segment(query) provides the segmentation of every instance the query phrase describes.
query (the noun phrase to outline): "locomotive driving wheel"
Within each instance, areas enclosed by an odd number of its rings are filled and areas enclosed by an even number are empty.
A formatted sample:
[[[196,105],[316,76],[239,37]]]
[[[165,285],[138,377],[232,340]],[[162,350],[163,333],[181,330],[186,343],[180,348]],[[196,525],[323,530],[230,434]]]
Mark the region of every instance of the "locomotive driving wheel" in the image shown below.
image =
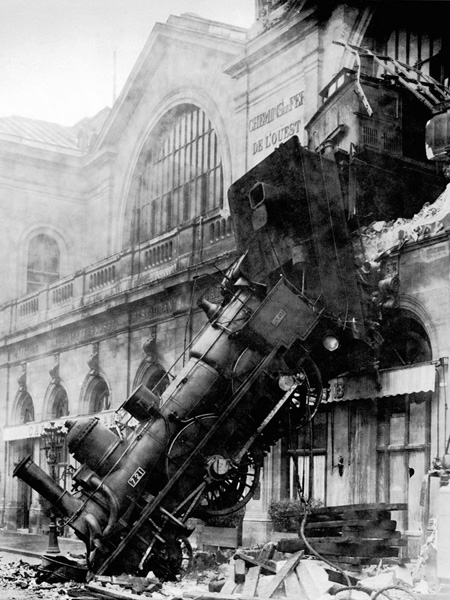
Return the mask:
[[[189,423],[176,435],[169,448],[167,455],[167,474],[169,479],[193,456],[190,467],[180,479],[179,498],[187,496],[189,492],[203,482],[204,488],[198,504],[202,517],[220,516],[233,513],[241,508],[251,499],[258,484],[261,466],[261,459],[257,452],[250,448],[238,463],[234,463],[229,452],[224,449],[226,444],[222,443],[220,434],[216,435],[199,453],[193,454],[198,444],[209,430],[214,426],[218,419],[217,415],[203,415],[194,419]]]
[[[238,464],[234,464],[229,460],[217,455],[212,455],[208,461],[207,469],[209,476],[209,482],[202,497],[201,503],[202,513],[208,517],[221,516],[233,513],[243,507],[253,496],[259,481],[261,461],[257,454],[249,449]]]

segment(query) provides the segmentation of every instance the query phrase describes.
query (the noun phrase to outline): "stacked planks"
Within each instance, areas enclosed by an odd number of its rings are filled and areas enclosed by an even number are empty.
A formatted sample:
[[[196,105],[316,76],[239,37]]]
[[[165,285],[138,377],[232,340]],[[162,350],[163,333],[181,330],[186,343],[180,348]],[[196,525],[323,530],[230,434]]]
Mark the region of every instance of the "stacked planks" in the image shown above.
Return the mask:
[[[407,545],[400,532],[396,530],[397,522],[390,517],[393,511],[407,511],[407,504],[396,504],[378,503],[376,504],[342,505],[315,509],[309,514],[304,530],[305,535],[312,548],[324,558],[339,565],[343,569],[358,570],[361,566],[386,559],[396,562],[407,560],[404,558],[400,559],[400,548]]]

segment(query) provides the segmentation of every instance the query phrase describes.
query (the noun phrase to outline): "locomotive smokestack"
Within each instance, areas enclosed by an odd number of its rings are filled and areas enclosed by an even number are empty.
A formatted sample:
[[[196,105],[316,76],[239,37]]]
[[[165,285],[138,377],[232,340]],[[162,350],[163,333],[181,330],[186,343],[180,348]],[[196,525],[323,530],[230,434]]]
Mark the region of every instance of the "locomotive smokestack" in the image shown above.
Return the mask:
[[[75,498],[68,492],[61,487],[44,471],[37,465],[33,461],[30,455],[20,462],[14,470],[13,476],[17,477],[26,483],[52,504],[63,516],[72,516],[80,507],[81,501]]]

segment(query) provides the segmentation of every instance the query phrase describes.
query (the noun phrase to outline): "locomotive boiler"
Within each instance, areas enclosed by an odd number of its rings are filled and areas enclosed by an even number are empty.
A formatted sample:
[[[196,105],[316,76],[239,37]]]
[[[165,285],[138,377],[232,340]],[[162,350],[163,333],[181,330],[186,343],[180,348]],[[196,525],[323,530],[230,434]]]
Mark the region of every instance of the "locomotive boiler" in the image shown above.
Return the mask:
[[[72,494],[59,486],[28,457],[19,464],[13,473],[44,496],[86,545],[87,566],[93,574],[153,572],[162,579],[172,579],[182,574],[189,552],[189,517],[205,518],[232,513],[247,504],[255,490],[265,452],[290,428],[297,428],[313,418],[322,397],[322,382],[346,369],[349,358],[363,369],[376,363],[382,302],[378,300],[374,309],[373,292],[381,276],[363,277],[355,262],[336,163],[301,148],[294,137],[230,187],[229,198],[239,259],[220,277],[221,301],[217,305],[200,298],[199,304],[206,314],[206,324],[190,344],[185,362],[161,396],[140,385],[117,411],[116,428],[108,429],[95,416],[66,421],[68,450],[81,465],[75,475]]]

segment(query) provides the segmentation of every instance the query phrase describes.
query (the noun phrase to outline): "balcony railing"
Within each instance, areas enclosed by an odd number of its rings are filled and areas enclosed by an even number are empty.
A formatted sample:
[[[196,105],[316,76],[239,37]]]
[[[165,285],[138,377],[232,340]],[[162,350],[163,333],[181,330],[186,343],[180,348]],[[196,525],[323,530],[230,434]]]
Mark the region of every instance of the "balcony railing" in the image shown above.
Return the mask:
[[[222,253],[234,249],[234,240],[230,218],[217,216],[197,221],[185,228],[182,233],[176,230],[144,243],[136,247],[110,257],[48,285],[46,288],[10,302],[0,307],[0,335],[11,333],[62,315],[82,306],[86,307],[128,290],[183,270],[195,260],[208,260]]]
[[[35,292],[33,295],[28,297],[22,301],[17,303],[17,316],[19,320],[25,319],[39,312],[39,294]]]

